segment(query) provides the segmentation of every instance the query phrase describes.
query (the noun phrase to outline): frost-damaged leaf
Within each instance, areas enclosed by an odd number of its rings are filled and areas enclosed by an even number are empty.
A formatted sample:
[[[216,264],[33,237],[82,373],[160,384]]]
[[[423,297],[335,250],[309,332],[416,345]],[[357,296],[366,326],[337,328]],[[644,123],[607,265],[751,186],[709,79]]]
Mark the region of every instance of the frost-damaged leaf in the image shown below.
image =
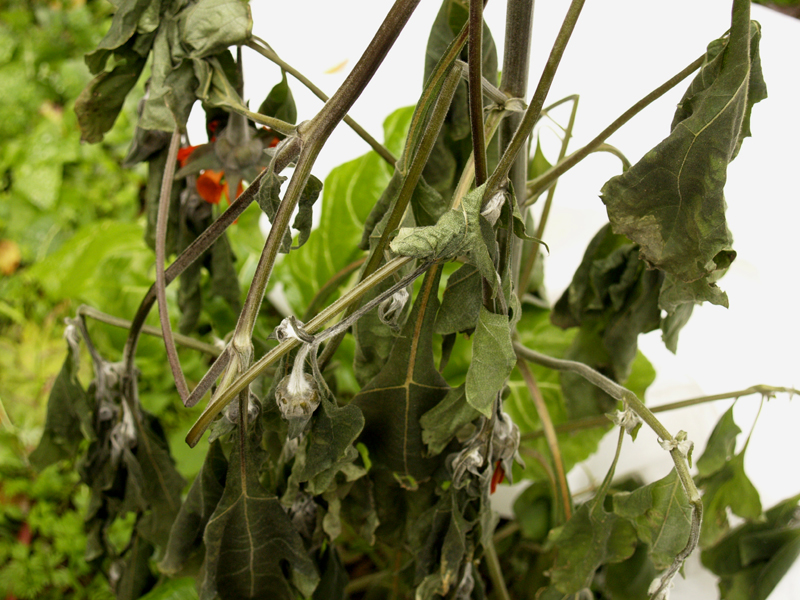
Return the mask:
[[[740,430],[733,420],[731,407],[721,418],[710,437],[703,455],[698,460],[698,471],[697,484],[703,491],[704,516],[700,539],[701,546],[707,547],[717,542],[729,529],[728,509],[737,515],[746,519],[757,519],[761,514],[762,509],[759,494],[745,473],[744,468],[744,449],[739,455],[733,455],[736,438]]]
[[[322,182],[312,175],[310,175],[301,193],[298,203],[298,211],[294,221],[292,227],[299,232],[297,245],[292,247],[292,249],[298,249],[305,244],[310,235],[313,217],[313,206],[318,198],[323,187]]]
[[[156,581],[149,565],[154,548],[139,532],[137,527],[133,532],[129,549],[123,558],[115,562],[114,569],[121,575],[114,588],[115,595],[118,600],[138,600],[144,592],[148,591]]]
[[[335,546],[332,544],[322,551],[318,562],[321,573],[321,578],[319,584],[315,590],[311,600],[342,600],[346,599],[345,588],[349,581],[349,577],[347,571],[342,563]]]
[[[225,489],[221,499],[205,530],[204,539],[206,550],[204,569],[205,574],[200,588],[200,600],[209,600],[218,596],[221,600],[247,599],[294,600],[299,592],[304,598],[311,595],[320,579],[315,567],[306,552],[301,538],[277,498],[268,495],[259,482],[259,471],[264,458],[264,451],[260,449],[261,435],[257,427],[248,437],[246,453],[243,458],[238,435],[230,456]]]
[[[799,495],[787,499],[768,510],[760,521],[742,524],[712,547],[704,550],[701,555],[703,565],[721,578],[719,584],[722,600],[765,600],[794,563],[800,553],[800,528],[798,524],[798,503]]]
[[[592,512],[591,507],[594,502],[587,502],[580,507],[563,527],[555,541],[557,555],[550,579],[557,589],[565,593],[574,594],[585,588],[590,587],[595,572],[601,565],[620,562],[631,556],[636,548],[636,529],[626,520],[613,513],[606,513],[601,502]]]
[[[93,402],[78,380],[80,349],[77,329],[72,325],[68,325],[65,335],[67,342],[67,357],[51,389],[48,401],[47,415],[44,430],[38,446],[29,457],[32,465],[39,471],[62,459],[75,457],[82,439],[94,439],[93,420]]]
[[[490,417],[494,400],[501,389],[516,363],[516,356],[512,346],[509,318],[505,315],[491,313],[482,305],[473,341],[473,356],[466,377],[465,391],[467,403],[487,417]]]
[[[391,250],[397,255],[423,259],[441,259],[452,258],[460,254],[468,253],[472,263],[477,267],[480,273],[492,286],[496,291],[497,285],[497,273],[484,234],[492,229],[480,212],[485,184],[467,194],[458,208],[449,210],[443,214],[435,225],[410,228],[402,227],[390,245]]]
[[[146,58],[128,50],[119,53],[115,66],[110,70],[98,73],[80,94],[75,102],[75,110],[81,130],[81,141],[92,143],[100,142],[106,132],[110,130],[121,110],[127,95],[137,82],[146,62]]]
[[[761,26],[749,20],[749,0],[735,0],[729,37],[710,44],[704,65],[680,103],[673,122],[671,134],[628,171],[606,183],[602,190],[602,196],[615,232],[625,235],[641,246],[641,255],[649,264],[666,272],[684,284],[705,280],[715,273],[728,267],[736,255],[731,249],[732,239],[724,217],[725,205],[723,191],[728,163],[735,157],[745,136],[749,135],[749,117],[753,105],[766,97],[758,50]],[[678,297],[669,299],[672,304],[694,302],[698,292],[697,287],[686,287]],[[713,297],[720,299],[718,292],[707,292]]]
[[[648,545],[650,556],[657,570],[665,569],[673,562],[674,558],[686,545],[690,533],[692,518],[692,509],[685,491],[674,469],[668,475],[660,480],[631,492],[621,492],[613,496],[614,513],[633,522],[640,540]]]
[[[449,390],[446,382],[435,368],[432,345],[433,323],[438,306],[437,291],[441,269],[435,266],[427,274],[410,315],[401,334],[397,339],[388,360],[382,369],[351,401],[364,412],[365,426],[360,438],[367,447],[374,466],[389,470],[418,481],[429,476],[441,460],[426,457],[419,418],[442,400]]]
[[[210,444],[201,472],[197,475],[179,512],[172,527],[164,558],[158,566],[163,573],[173,577],[184,572],[190,559],[202,551],[202,543],[204,530],[212,514],[216,509],[224,489],[228,466],[220,442]]]
[[[431,456],[439,455],[448,445],[462,427],[479,417],[480,413],[466,402],[464,383],[460,387],[451,389],[442,401],[420,417],[423,441],[428,447],[428,451]]]

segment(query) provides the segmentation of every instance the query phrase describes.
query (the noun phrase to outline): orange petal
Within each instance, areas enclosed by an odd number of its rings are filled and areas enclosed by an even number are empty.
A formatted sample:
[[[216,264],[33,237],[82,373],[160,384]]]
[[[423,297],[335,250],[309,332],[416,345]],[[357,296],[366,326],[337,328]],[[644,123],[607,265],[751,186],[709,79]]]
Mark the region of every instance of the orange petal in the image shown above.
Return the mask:
[[[178,149],[177,159],[181,167],[184,167],[188,161],[191,155],[199,146],[189,146]]]
[[[224,175],[223,171],[206,170],[201,173],[197,179],[197,191],[204,200],[212,204],[219,204],[223,190],[227,188],[226,184],[220,184]]]

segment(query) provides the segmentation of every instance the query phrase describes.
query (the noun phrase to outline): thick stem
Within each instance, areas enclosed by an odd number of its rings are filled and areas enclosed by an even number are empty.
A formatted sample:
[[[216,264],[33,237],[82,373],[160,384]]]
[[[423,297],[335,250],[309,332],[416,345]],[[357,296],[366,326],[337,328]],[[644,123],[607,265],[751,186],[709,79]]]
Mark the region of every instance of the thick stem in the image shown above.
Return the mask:
[[[558,483],[559,494],[561,498],[565,520],[570,519],[572,512],[571,499],[562,458],[555,430],[544,400],[533,375],[524,360],[518,360],[517,366],[524,379],[539,417],[542,423],[549,449],[553,460],[555,473]]]
[[[484,134],[483,108],[482,45],[483,17],[483,6],[484,0],[470,0],[469,9],[469,32],[468,55],[469,81],[468,89],[469,93],[469,109],[475,171],[476,186],[480,186],[485,182],[488,175]]]
[[[508,0],[505,35],[505,44],[500,91],[512,98],[527,98],[527,92],[533,19],[534,0]],[[523,205],[525,184],[528,177],[527,135],[523,146],[526,150],[517,154],[512,163],[509,172],[509,179],[517,196],[517,205]],[[517,278],[521,259],[521,246],[510,232],[502,229],[498,234],[502,257],[507,254],[510,258],[512,278]],[[500,134],[500,151],[505,152],[509,146],[514,134],[523,118],[520,112],[508,116],[501,125]]]
[[[277,65],[290,74],[304,85],[322,101],[326,102],[330,99],[324,92],[294,67],[282,60],[266,42],[254,35],[252,41],[248,42],[248,46]],[[395,165],[397,159],[386,147],[381,144],[351,117],[347,114],[342,120],[391,166]]]
[[[519,152],[527,147],[527,139],[539,117],[545,100],[555,76],[559,64],[583,7],[585,0],[572,0],[545,67],[531,101],[511,141],[502,156],[497,167],[489,179],[484,196],[484,202],[492,197],[498,190],[504,186],[509,172]]]
[[[158,306],[159,318],[168,360],[177,389],[184,405],[189,395],[189,390],[180,363],[169,318],[166,296],[166,279],[165,274],[167,226],[174,175],[178,149],[180,144],[181,134],[177,127],[173,133],[167,155],[167,159],[162,181],[157,217],[155,241],[156,269],[156,294]]]
[[[556,179],[580,162],[604,143],[606,139],[619,129],[642,110],[675,86],[699,68],[703,63],[704,55],[694,61],[680,72],[641,99],[619,117],[586,145],[569,156],[535,179],[529,182],[527,186],[529,197],[535,197],[554,183]]]

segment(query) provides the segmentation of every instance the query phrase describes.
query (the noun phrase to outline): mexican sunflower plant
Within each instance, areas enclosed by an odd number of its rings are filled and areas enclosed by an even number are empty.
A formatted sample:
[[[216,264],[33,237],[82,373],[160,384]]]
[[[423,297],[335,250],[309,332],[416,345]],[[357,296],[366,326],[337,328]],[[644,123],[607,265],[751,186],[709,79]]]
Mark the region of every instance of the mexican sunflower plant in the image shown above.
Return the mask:
[[[75,105],[84,140],[97,143],[109,131],[127,94],[144,72],[147,87],[126,163],[147,163],[147,239],[155,251],[154,282],[129,322],[120,361],[94,347],[87,318],[121,322],[86,306],[66,325],[67,359],[51,393],[47,427],[31,461],[41,467],[62,459],[76,460],[91,497],[86,517],[87,553],[98,569],[105,569],[119,598],[288,599],[374,598],[459,599],[666,598],[687,557],[698,551],[726,599],[767,597],[798,554],[797,496],[765,510],[734,446],[740,429],[727,411],[699,457],[686,430],[671,431],[642,400],[653,370],[638,348],[639,335],[658,330],[671,351],[697,304],[728,305],[719,281],[736,257],[722,196],[728,170],[749,135],[751,111],[768,95],[758,51],[762,27],[750,17],[750,0],[732,0],[730,29],[631,107],[582,147],[568,152],[577,101],[548,95],[585,3],[571,0],[540,77],[527,88],[533,0],[509,0],[503,64],[483,18],[483,0],[444,0],[431,28],[418,102],[389,116],[381,143],[347,114],[379,69],[419,2],[396,0],[353,69],[330,99],[254,32],[249,4],[241,0],[119,0],[111,28],[86,61],[94,77]],[[609,221],[592,238],[567,290],[551,305],[543,288],[544,234],[556,183],[596,150],[621,155],[624,169],[601,187]],[[140,334],[162,336],[180,410],[206,403],[184,441],[206,458],[193,483],[179,475],[161,424],[140,403],[147,387],[136,366]],[[634,164],[605,140],[649,104],[676,86],[685,90],[666,137]],[[621,449],[643,426],[653,430],[674,468],[653,482],[615,477]],[[606,476],[587,496],[571,492],[565,475],[613,430],[618,449]],[[333,171],[323,182],[312,175],[317,157],[343,120],[373,149]],[[255,112],[244,98],[243,47],[280,67],[281,77]],[[255,202],[272,224],[259,257],[234,255],[238,234],[228,228]],[[572,107],[557,161],[546,160],[535,127],[558,106]],[[322,108],[298,124],[289,76],[325,100]],[[530,484],[501,521],[491,499],[505,479]],[[187,137],[188,115],[198,103],[205,113],[210,142],[192,147]],[[95,377],[88,389],[78,375],[82,346],[89,351]],[[126,519],[130,538],[122,548],[107,543],[110,530]],[[759,386],[711,398],[787,392],[785,388]],[[186,378],[184,365],[199,362],[206,375]],[[225,194],[231,205],[219,215],[210,209]],[[160,328],[144,325],[157,304]],[[312,231],[312,217],[322,193],[319,226]],[[220,301],[236,319],[216,318]],[[167,287],[177,280],[177,311]],[[533,204],[545,208],[534,223]],[[242,302],[240,279],[249,286]]]

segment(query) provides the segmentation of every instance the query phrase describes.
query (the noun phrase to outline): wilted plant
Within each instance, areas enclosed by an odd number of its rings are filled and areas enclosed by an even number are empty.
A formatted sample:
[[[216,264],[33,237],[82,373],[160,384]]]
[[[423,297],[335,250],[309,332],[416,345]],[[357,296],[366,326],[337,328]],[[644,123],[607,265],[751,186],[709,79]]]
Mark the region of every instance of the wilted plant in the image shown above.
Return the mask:
[[[75,106],[86,142],[101,141],[149,60],[150,73],[127,163],[148,162],[148,239],[156,254],[156,279],[130,324],[121,362],[110,363],[93,347],[84,317],[119,323],[87,307],[68,326],[69,356],[52,392],[46,432],[32,459],[40,466],[78,455],[92,498],[87,519],[90,558],[106,565],[119,598],[139,598],[157,583],[154,560],[165,577],[195,576],[200,598],[472,598],[665,597],[684,560],[700,545],[706,566],[720,576],[723,598],[766,597],[798,554],[797,496],[765,512],[734,448],[738,430],[729,411],[718,424],[692,478],[692,443],[685,432],[670,433],[640,399],[653,377],[637,348],[638,335],[659,329],[671,351],[697,303],[728,304],[717,282],[736,256],[725,220],[723,191],[728,167],[748,135],[751,107],[766,97],[758,50],[761,27],[750,19],[750,0],[733,0],[731,29],[688,66],[626,111],[587,145],[567,155],[572,119],[554,166],[528,145],[584,2],[572,0],[534,94],[526,94],[532,0],[511,0],[501,78],[491,34],[482,22],[483,1],[445,0],[431,30],[420,102],[389,117],[383,145],[346,116],[410,17],[419,0],[397,0],[354,69],[317,115],[299,124],[286,73],[322,94],[253,33],[248,3],[237,0],[122,0],[108,34],[86,61],[95,76]],[[669,136],[601,189],[610,222],[591,241],[571,284],[553,307],[547,306],[540,277],[545,226],[557,180],[593,151],[610,149],[605,140],[644,107],[697,71],[676,111]],[[193,447],[211,430],[205,465],[185,496],[160,425],[139,403],[136,346],[141,332],[162,334],[179,395],[187,408],[212,395],[186,440]],[[614,470],[626,432],[633,439],[642,423],[655,431],[676,467],[660,481],[614,483]],[[242,307],[229,230],[254,201],[273,224]],[[576,506],[565,473],[594,451],[613,423],[619,426],[617,455],[593,498]],[[322,183],[310,173],[334,126],[344,119],[374,150],[336,170]],[[281,67],[284,75],[255,112],[244,102],[241,50],[245,45]],[[516,504],[517,520],[500,529],[489,499],[501,480],[533,480]],[[207,374],[189,390],[175,343],[212,355]],[[190,147],[184,133],[190,109],[199,100],[205,111],[210,143]],[[130,513],[136,515],[129,544],[120,551],[107,543],[109,526]],[[264,306],[265,290],[273,280],[282,282],[297,317]],[[77,379],[79,336],[92,355],[96,380],[86,391]],[[172,332],[165,288],[179,277],[180,334]],[[546,193],[545,210],[535,229],[528,209]],[[320,227],[311,232],[313,205],[324,194]],[[143,325],[157,302],[161,333]],[[212,207],[234,190],[238,197],[222,213]],[[731,396],[789,390],[760,386]],[[728,509],[747,521],[731,530]],[[282,171],[292,164],[295,170],[284,190]]]

